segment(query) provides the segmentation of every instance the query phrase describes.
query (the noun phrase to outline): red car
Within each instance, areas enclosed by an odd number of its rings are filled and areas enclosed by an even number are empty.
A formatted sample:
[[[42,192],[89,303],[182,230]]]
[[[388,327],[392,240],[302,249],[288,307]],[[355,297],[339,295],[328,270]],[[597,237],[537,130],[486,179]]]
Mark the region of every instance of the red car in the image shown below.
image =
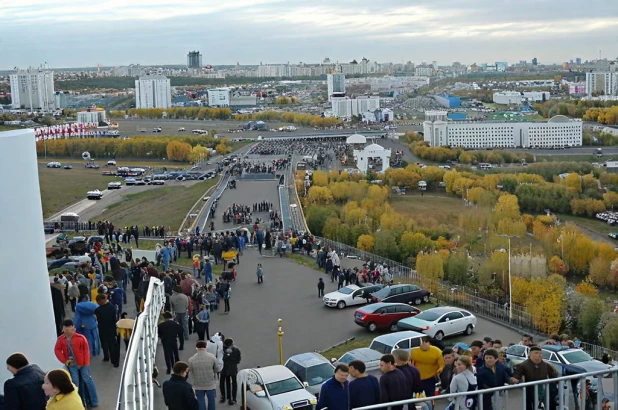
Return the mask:
[[[415,316],[422,311],[418,308],[402,303],[373,303],[358,309],[354,314],[354,319],[355,323],[373,332],[379,329],[387,329],[393,332],[398,331],[397,322],[402,319]]]

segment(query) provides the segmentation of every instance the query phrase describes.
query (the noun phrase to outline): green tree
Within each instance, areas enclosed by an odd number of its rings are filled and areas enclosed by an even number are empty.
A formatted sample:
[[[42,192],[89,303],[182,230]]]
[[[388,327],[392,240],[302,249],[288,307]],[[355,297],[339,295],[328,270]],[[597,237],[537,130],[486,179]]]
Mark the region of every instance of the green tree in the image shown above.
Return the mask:
[[[446,280],[454,284],[465,285],[468,281],[468,267],[469,261],[468,257],[464,251],[454,253],[450,254],[446,262],[445,271]]]
[[[587,298],[582,308],[578,322],[581,328],[582,336],[583,339],[590,343],[597,343],[599,336],[599,326],[603,313],[608,309],[603,301],[596,298]]]
[[[312,234],[319,236],[323,236],[323,232],[324,224],[331,214],[331,210],[329,208],[322,206],[311,206],[308,210],[306,214],[307,224],[309,229]]]
[[[376,233],[375,238],[374,252],[379,255],[387,258],[393,260],[398,261],[400,256],[399,253],[399,248],[397,242],[395,233],[391,231],[386,230],[382,230]]]

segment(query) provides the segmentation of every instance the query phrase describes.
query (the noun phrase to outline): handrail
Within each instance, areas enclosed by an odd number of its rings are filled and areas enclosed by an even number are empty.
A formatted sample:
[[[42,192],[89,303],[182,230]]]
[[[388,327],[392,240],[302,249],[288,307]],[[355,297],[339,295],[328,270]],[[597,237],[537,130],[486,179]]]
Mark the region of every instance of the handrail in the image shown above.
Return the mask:
[[[563,384],[568,381],[578,380],[580,384],[580,388],[585,386],[585,380],[588,378],[596,378],[598,390],[597,408],[600,409],[600,404],[604,395],[603,391],[602,380],[606,375],[610,374],[613,379],[613,390],[612,394],[614,403],[618,403],[618,367],[613,369],[582,373],[573,375],[561,376],[557,378],[538,381],[526,382],[467,392],[450,393],[433,397],[403,400],[355,408],[354,410],[371,410],[382,409],[393,406],[400,406],[426,402],[435,399],[445,399],[472,396],[477,396],[477,408],[483,410],[482,395],[503,392],[507,392],[511,390],[523,390],[523,409],[526,409],[526,388],[531,387],[559,383],[558,394],[559,403],[558,410],[560,410],[568,408],[568,403],[564,403],[564,395],[560,393],[568,387]],[[585,394],[578,394],[581,401],[580,409],[585,408]],[[539,403],[538,390],[535,388],[535,408],[539,408]],[[549,403],[549,395],[545,394],[546,408]],[[513,407],[506,406],[510,409]]]
[[[158,337],[158,319],[165,302],[164,283],[158,279],[151,277],[150,279],[143,312],[137,317],[123,366],[117,403],[116,410],[154,410],[153,377]]]

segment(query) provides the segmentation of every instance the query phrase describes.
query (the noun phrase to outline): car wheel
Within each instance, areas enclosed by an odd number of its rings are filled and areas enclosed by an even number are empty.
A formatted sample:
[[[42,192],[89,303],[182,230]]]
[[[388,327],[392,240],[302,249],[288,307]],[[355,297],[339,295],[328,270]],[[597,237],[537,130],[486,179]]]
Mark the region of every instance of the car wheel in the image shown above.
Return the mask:
[[[344,309],[346,307],[346,303],[344,301],[340,301],[337,303],[337,307],[340,309]]]
[[[434,340],[435,338],[436,340],[441,341],[444,337],[444,333],[442,331],[438,331],[434,336]]]
[[[398,327],[396,322],[392,323],[389,327],[389,330],[392,332],[396,332],[398,331]]]
[[[414,304],[416,305],[420,305],[422,302],[421,298],[417,298],[414,300]]]
[[[368,330],[371,332],[375,332],[377,330],[377,326],[376,323],[372,322],[368,324]]]
[[[464,333],[466,335],[471,335],[473,331],[473,327],[472,325],[468,325],[465,330]]]
[[[423,298],[423,300],[425,303],[429,303],[430,301],[429,295],[425,295]]]

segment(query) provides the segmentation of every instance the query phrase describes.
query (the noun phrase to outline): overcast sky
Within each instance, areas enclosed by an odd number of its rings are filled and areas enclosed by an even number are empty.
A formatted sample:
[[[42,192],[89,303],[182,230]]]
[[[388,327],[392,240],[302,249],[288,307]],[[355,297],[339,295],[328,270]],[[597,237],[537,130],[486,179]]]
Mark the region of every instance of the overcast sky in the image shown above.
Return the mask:
[[[457,61],[468,64],[501,61],[512,63],[537,57],[540,63],[559,63],[580,57],[585,60],[598,58],[600,49],[603,57],[618,58],[618,0],[414,0],[167,0],[0,0],[0,69],[34,66],[47,62],[51,67],[111,66],[138,63],[145,65],[186,64],[186,52],[194,49],[202,52],[204,64],[308,63],[318,63],[328,56],[332,61],[347,62],[365,57],[379,62],[432,62],[447,64]]]

